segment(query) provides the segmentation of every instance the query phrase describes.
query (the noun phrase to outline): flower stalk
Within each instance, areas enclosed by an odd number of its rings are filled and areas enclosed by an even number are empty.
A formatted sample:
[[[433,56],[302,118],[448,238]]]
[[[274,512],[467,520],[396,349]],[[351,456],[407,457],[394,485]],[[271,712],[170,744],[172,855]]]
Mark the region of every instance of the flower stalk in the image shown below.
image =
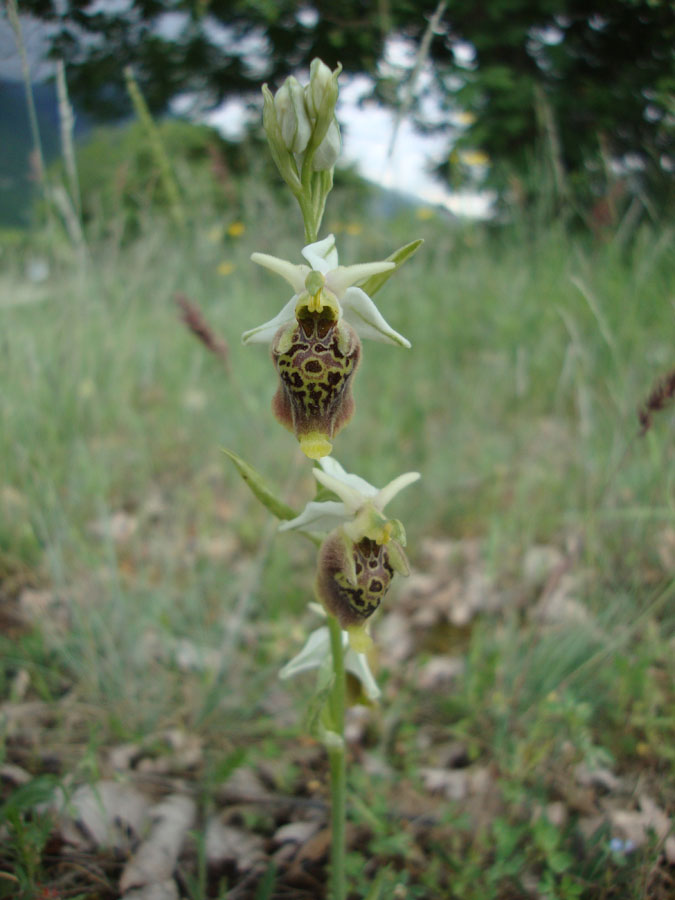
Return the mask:
[[[346,683],[342,632],[336,618],[328,616],[328,626],[330,634],[333,681],[329,700],[333,730],[340,739],[334,746],[328,746],[331,786],[331,866],[330,879],[332,891],[332,900],[343,900],[346,896],[345,871],[346,797],[346,764],[344,738],[344,728]]]
[[[253,467],[234,453],[225,451],[257,498],[281,521],[279,531],[297,531],[319,545],[314,591],[318,604],[310,604],[326,621],[310,635],[299,653],[279,673],[282,680],[317,669],[317,685],[310,727],[326,748],[330,769],[332,849],[329,880],[331,900],[347,900],[345,865],[347,785],[346,754],[344,735],[347,671],[360,682],[364,702],[375,703],[381,694],[369,665],[370,627],[396,573],[408,575],[403,523],[386,515],[385,508],[399,492],[420,477],[415,471],[402,474],[380,489],[344,469],[331,455],[334,439],[350,419],[354,406],[353,381],[362,356],[362,340],[373,340],[408,349],[411,343],[387,322],[371,298],[418,248],[420,240],[403,246],[384,260],[340,266],[334,236],[318,237],[340,147],[340,134],[335,112],[341,66],[332,71],[318,59],[313,61],[307,86],[291,75],[275,94],[263,85],[263,122],[275,166],[297,200],[303,217],[305,237],[301,264],[257,251],[251,261],[281,277],[294,291],[275,317],[243,333],[244,344],[268,344],[278,380],[272,406],[277,420],[294,434],[304,454],[319,463],[312,469],[319,493],[299,514],[278,498]]]

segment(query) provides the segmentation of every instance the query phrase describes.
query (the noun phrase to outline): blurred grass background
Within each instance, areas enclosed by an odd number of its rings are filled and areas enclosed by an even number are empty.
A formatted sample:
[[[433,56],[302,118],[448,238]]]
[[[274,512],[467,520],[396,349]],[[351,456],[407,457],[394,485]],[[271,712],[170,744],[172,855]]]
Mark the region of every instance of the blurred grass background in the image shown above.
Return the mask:
[[[6,628],[0,639],[0,695],[9,696],[18,670],[27,670],[35,695],[50,702],[69,694],[90,709],[90,729],[76,738],[62,731],[70,766],[85,772],[99,746],[177,723],[208,736],[216,760],[227,742],[285,739],[272,708],[279,692],[275,671],[299,646],[312,621],[307,614],[314,551],[275,531],[221,452],[225,446],[246,458],[298,509],[312,496],[312,480],[292,436],[275,423],[269,407],[276,380],[265,348],[240,346],[240,332],[270,318],[289,297],[277,279],[248,262],[255,249],[299,261],[300,221],[256,178],[237,183],[235,209],[227,214],[205,207],[182,232],[141,202],[130,235],[122,218],[94,217],[86,261],[46,232],[4,234],[0,270],[0,601],[7,609],[26,589],[47,591],[51,611],[36,630]],[[655,380],[673,365],[673,228],[642,225],[626,240],[575,234],[557,226],[458,224],[430,210],[401,209],[389,219],[368,215],[368,201],[349,183],[329,204],[324,231],[335,231],[342,264],[378,259],[420,235],[426,244],[377,297],[384,316],[414,345],[410,351],[367,342],[355,386],[356,414],[335,443],[335,456],[348,469],[381,486],[403,471],[420,470],[424,480],[397,499],[394,513],[406,523],[412,567],[423,568],[422,545],[427,538],[479,538],[487,570],[504,585],[521,583],[523,555],[535,544],[567,549],[584,575],[582,600],[590,619],[550,633],[522,614],[486,615],[435,652],[461,645],[469,664],[455,691],[428,698],[405,686],[393,709],[415,708],[407,727],[430,721],[475,743],[475,756],[496,761],[517,802],[546,794],[557,770],[555,755],[564,739],[573,742],[580,758],[598,758],[666,780],[671,801],[675,738],[671,543],[675,534],[674,419],[667,411],[642,438],[636,413]],[[229,346],[230,371],[205,351],[179,322],[175,293],[187,294]],[[468,858],[452,857],[466,896],[487,862],[496,886],[509,882],[479,834]],[[215,669],[196,665],[189,675],[166,666],[162,652],[183,639],[203,653],[228,651]],[[38,260],[48,260],[46,278],[30,282],[25,271]],[[289,688],[296,707],[303,703],[307,684]],[[620,887],[640,897],[640,873]],[[52,627],[62,613],[68,627]],[[526,844],[527,830],[512,839]]]

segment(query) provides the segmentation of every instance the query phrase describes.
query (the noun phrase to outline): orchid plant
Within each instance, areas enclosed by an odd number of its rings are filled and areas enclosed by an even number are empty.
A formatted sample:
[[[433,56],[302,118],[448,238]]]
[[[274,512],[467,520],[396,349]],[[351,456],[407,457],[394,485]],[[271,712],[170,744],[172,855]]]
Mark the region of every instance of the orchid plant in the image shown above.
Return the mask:
[[[243,333],[243,344],[269,344],[279,383],[271,406],[278,421],[294,433],[304,454],[319,463],[312,470],[322,498],[310,500],[299,514],[278,498],[252,466],[230,451],[226,451],[258,499],[281,520],[279,531],[303,533],[319,546],[312,607],[325,621],[310,634],[302,650],[279,672],[282,680],[316,669],[318,711],[313,730],[327,748],[330,763],[332,845],[330,879],[332,900],[346,899],[345,860],[346,774],[344,731],[347,671],[358,679],[367,702],[375,703],[381,695],[367,658],[372,645],[370,625],[396,574],[407,575],[410,569],[405,555],[406,535],[401,521],[387,516],[385,508],[399,492],[419,478],[419,472],[404,473],[380,489],[344,469],[331,455],[334,440],[354,412],[353,379],[361,359],[361,339],[370,339],[409,349],[411,344],[386,321],[371,298],[422,243],[418,240],[402,247],[385,260],[341,267],[333,234],[319,240],[319,231],[340,148],[340,131],[335,115],[340,67],[333,71],[315,58],[306,86],[291,75],[275,95],[264,85],[263,121],[271,153],[281,176],[297,199],[304,222],[305,244],[300,254],[306,262],[294,263],[260,251],[252,255],[252,261],[285,279],[294,292],[272,319]]]

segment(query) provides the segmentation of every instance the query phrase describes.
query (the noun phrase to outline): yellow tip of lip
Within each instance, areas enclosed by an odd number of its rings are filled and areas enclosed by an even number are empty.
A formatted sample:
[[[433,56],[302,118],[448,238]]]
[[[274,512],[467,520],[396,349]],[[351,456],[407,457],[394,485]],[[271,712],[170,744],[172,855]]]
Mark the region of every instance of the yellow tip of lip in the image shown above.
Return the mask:
[[[353,626],[347,628],[350,646],[356,653],[367,653],[373,645],[372,637],[364,630],[363,626]]]
[[[301,449],[305,455],[311,459],[317,459],[330,455],[332,448],[331,442],[323,435],[317,432],[313,432],[308,434],[299,436],[299,441]]]

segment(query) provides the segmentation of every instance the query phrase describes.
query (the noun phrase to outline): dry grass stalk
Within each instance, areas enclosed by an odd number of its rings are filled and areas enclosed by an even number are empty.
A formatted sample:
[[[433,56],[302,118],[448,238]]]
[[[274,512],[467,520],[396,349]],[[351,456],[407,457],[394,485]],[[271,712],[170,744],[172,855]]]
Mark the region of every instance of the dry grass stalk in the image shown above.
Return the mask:
[[[206,321],[199,307],[185,295],[178,292],[175,296],[175,301],[181,311],[181,320],[188,328],[208,350],[220,358],[229,374],[230,369],[229,358],[229,349],[226,341],[216,335]]]
[[[653,414],[660,412],[672,403],[675,399],[675,368],[658,380],[644,403],[638,410],[638,418],[641,425],[640,435],[644,435],[652,427],[653,421]]]
[[[64,62],[60,59],[57,64],[57,91],[60,127],[61,147],[68,182],[71,204],[79,220],[81,214],[81,202],[74,144],[74,131],[75,119],[73,109],[69,100]]]

